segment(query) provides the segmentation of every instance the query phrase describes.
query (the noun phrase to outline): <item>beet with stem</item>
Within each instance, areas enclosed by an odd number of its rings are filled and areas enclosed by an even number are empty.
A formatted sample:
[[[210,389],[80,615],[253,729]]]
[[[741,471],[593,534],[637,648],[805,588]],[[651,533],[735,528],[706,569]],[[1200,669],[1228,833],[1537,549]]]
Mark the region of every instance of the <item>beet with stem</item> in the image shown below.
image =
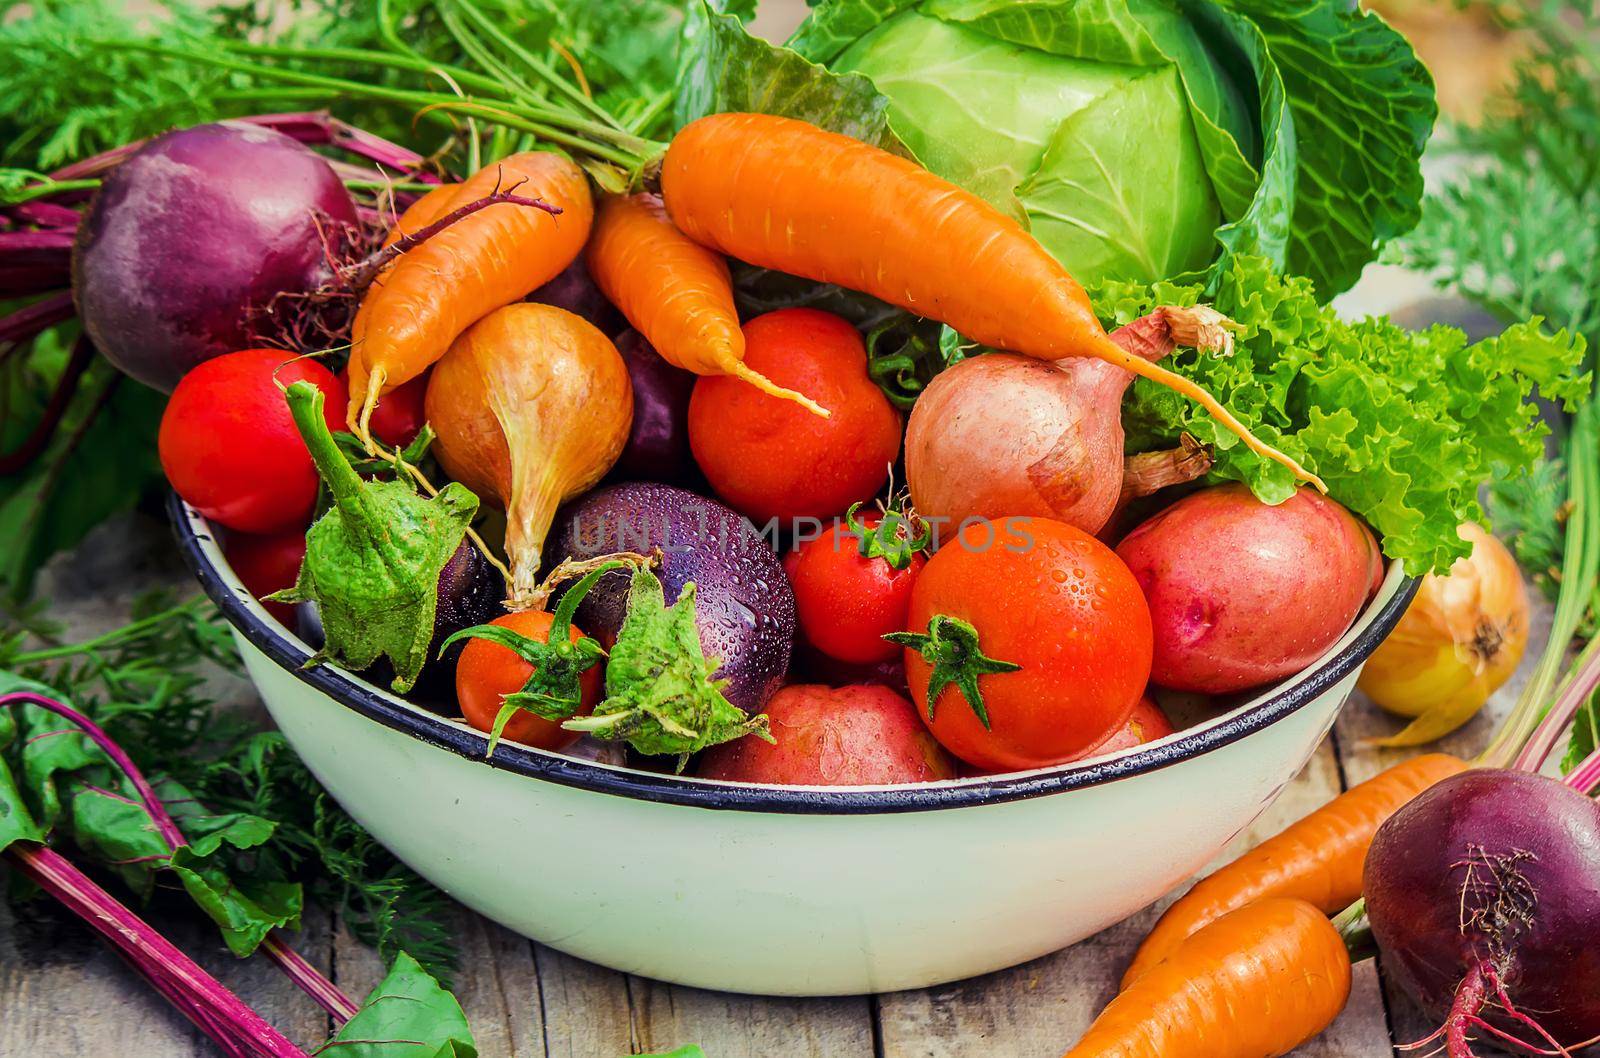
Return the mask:
[[[1365,863],[1366,910],[1387,971],[1442,1025],[1424,1044],[1441,1040],[1449,1058],[1469,1058],[1474,1037],[1550,1055],[1576,1049],[1600,1035],[1600,804],[1560,781],[1524,771],[1477,769],[1445,779],[1400,808],[1376,833]]]
[[[290,137],[256,124],[220,122],[167,133],[146,143],[109,172],[78,232],[72,264],[74,295],[87,332],[103,354],[125,373],[157,389],[170,390],[189,369],[212,357],[251,346],[253,333],[273,330],[263,318],[281,295],[308,292],[330,283],[341,245],[359,221],[354,201],[326,160]]]

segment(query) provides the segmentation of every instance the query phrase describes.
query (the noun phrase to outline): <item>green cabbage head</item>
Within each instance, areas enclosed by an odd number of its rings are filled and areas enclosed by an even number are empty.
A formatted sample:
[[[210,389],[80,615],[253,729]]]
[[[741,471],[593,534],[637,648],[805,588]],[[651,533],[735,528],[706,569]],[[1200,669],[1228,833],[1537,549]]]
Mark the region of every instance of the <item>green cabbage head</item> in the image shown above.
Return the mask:
[[[888,100],[888,125],[920,162],[1017,218],[1083,283],[1213,276],[1233,254],[1251,254],[1312,278],[1325,297],[1349,286],[1382,244],[1415,224],[1422,187],[1418,161],[1436,114],[1430,78],[1404,39],[1375,16],[1352,10],[1339,0],[1232,0],[1228,3],[1151,0],[823,0],[788,44],[803,56],[838,71],[864,74]]]

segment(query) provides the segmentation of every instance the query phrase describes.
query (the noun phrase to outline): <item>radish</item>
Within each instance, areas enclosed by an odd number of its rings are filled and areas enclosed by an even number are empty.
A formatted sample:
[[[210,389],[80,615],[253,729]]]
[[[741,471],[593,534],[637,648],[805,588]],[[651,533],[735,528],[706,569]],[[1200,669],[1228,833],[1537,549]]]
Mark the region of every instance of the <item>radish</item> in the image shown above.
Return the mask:
[[[913,505],[922,516],[956,525],[970,518],[1045,517],[1064,522],[1091,534],[1098,533],[1117,507],[1124,485],[1124,435],[1119,406],[1134,373],[1100,360],[1079,357],[1050,361],[1008,354],[989,354],[966,359],[937,375],[913,408],[905,438],[905,464]],[[1180,343],[1226,348],[1229,336],[1219,315],[1203,308],[1161,310],[1117,330],[1110,336],[1122,348],[1155,362]],[[1204,462],[1183,464],[1197,477],[1210,465]]]
[[[1426,1044],[1442,1039],[1448,1058],[1471,1056],[1469,1036],[1486,1035],[1545,1055],[1579,1048],[1600,1034],[1600,805],[1571,786],[1531,772],[1482,768],[1445,779],[1403,806],[1376,833],[1365,862],[1366,910],[1387,971],[1442,1024]]]
[[[85,327],[97,347],[122,371],[155,388],[170,391],[187,371],[203,361],[253,344],[251,335],[277,330],[261,317],[274,313],[279,296],[316,290],[333,280],[332,263],[358,219],[355,204],[332,167],[313,151],[280,132],[241,122],[220,122],[167,133],[141,146],[107,176],[78,232],[72,263],[74,293]]]
[[[1382,555],[1370,530],[1341,505],[1309,489],[1301,489],[1280,505],[1269,505],[1256,498],[1245,485],[1233,483],[1195,492],[1155,515],[1128,534],[1116,549],[1145,592],[1156,634],[1151,680],[1167,688],[1213,694],[1230,693],[1277,680],[1304,669],[1338,640],[1358,615],[1382,569]]]

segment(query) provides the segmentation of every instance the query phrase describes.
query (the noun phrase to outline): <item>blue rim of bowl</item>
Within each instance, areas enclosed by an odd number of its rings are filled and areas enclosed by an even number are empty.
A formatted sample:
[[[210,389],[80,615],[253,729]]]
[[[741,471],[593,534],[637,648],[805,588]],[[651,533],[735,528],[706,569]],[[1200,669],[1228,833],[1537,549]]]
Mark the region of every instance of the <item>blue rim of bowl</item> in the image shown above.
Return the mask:
[[[1167,767],[1247,737],[1306,706],[1360,665],[1396,625],[1420,586],[1419,578],[1405,578],[1369,624],[1346,646],[1292,686],[1219,723],[1200,728],[1192,734],[1106,760],[998,777],[938,784],[839,790],[723,783],[605,765],[501,742],[488,759],[486,736],[364,685],[335,665],[304,666],[311,653],[279,626],[254,612],[224,580],[201,547],[206,537],[194,530],[187,506],[174,494],[167,506],[183,559],[227,620],[262,654],[301,681],[368,719],[432,745],[506,771],[585,790],[659,803],[711,809],[773,813],[854,815],[955,809],[1026,799],[1111,782]]]

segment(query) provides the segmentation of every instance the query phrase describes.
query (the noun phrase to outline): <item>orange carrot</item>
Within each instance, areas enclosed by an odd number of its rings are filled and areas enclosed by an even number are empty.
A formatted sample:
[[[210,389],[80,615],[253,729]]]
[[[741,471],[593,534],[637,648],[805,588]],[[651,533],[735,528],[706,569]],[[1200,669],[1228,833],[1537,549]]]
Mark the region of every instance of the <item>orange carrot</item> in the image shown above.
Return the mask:
[[[1326,1030],[1346,1004],[1351,986],[1351,960],[1342,937],[1321,911],[1304,901],[1272,898],[1236,910],[1201,929],[1111,1001],[1066,1058],[1276,1058]]]
[[[1138,950],[1121,983],[1125,990],[1180,946],[1186,938],[1229,912],[1268,897],[1288,897],[1304,900],[1329,915],[1343,910],[1361,896],[1363,864],[1376,829],[1406,802],[1435,783],[1468,767],[1467,763],[1446,754],[1430,754],[1409,759],[1356,786],[1196,884],[1164,913]]]
[[[560,273],[575,259],[590,234],[593,206],[586,176],[572,160],[546,151],[514,154],[486,167],[458,186],[451,196],[432,191],[408,210],[401,223],[422,226],[499,189],[542,200],[563,210],[558,216],[512,203],[497,203],[461,220],[408,251],[377,277],[365,297],[353,325],[348,422],[357,435],[366,437],[365,422],[380,395],[418,376],[441,357],[460,332],[490,312],[520,299]]]
[[[728,265],[723,258],[683,235],[670,221],[658,196],[645,194],[607,196],[599,205],[587,254],[590,274],[600,289],[667,362],[699,375],[731,375],[770,395],[791,400],[824,417],[829,413],[808,397],[779,386],[745,364],[745,342],[736,311]]]
[[[975,342],[1044,359],[1080,356],[1099,358],[1158,382],[1196,401],[1259,455],[1275,460],[1324,491],[1323,483],[1288,456],[1258,440],[1210,394],[1190,380],[1121,349],[1106,336],[1080,284],[1016,222],[977,197],[904,159],[862,142],[791,118],[726,112],[695,120],[676,135],[664,157],[660,180],[666,207],[674,223],[693,240],[739,260],[859,291],[946,324]]]

